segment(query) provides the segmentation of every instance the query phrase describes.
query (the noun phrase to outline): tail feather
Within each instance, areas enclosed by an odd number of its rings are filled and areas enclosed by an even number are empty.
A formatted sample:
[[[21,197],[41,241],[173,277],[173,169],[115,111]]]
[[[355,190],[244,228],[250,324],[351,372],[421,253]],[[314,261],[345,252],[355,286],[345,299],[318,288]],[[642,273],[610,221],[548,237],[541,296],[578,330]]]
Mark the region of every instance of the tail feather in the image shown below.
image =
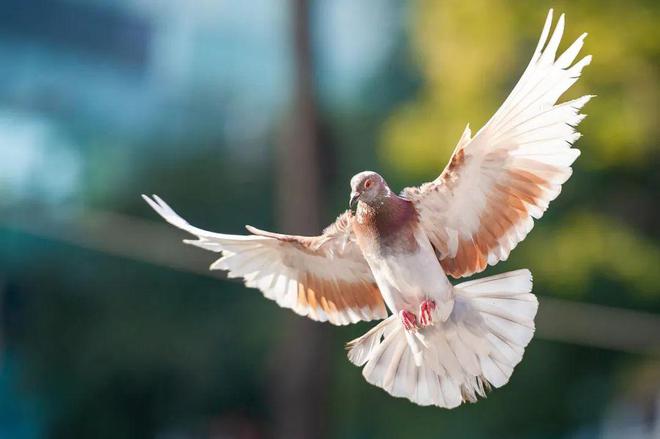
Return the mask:
[[[348,357],[351,362],[358,366],[363,366],[368,360],[370,356],[376,347],[381,341],[382,337],[386,335],[386,331],[394,326],[396,330],[396,321],[395,316],[392,315],[378,324],[362,336],[347,343]]]
[[[529,269],[510,272],[463,283],[454,287],[455,305],[448,320],[419,330],[414,336],[405,331],[397,316],[391,316],[361,337],[348,344],[350,362],[363,367],[363,375],[368,382],[384,389],[394,396],[407,398],[418,404],[453,408],[466,401],[474,402],[492,387],[500,387],[507,383],[516,365],[521,361],[524,350],[534,334],[534,319],[538,306],[537,298],[531,293],[532,279]]]

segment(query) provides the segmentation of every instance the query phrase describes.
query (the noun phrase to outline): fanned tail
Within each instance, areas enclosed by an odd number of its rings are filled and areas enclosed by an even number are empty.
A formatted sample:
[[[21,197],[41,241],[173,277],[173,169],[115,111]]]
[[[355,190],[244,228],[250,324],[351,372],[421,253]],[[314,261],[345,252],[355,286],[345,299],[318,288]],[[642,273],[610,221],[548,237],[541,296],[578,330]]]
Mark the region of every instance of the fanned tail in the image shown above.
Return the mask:
[[[448,320],[419,330],[416,335],[422,352],[413,352],[405,330],[397,316],[390,316],[361,337],[348,344],[350,362],[363,367],[363,374],[368,382],[382,388],[394,396],[407,398],[418,404],[453,408],[466,401],[474,402],[480,397],[484,397],[491,386],[500,387],[507,383],[516,365],[521,361],[525,348],[531,339],[535,329],[534,320],[538,306],[537,298],[531,293],[532,277],[529,270],[524,269],[462,283],[454,287],[455,306]]]

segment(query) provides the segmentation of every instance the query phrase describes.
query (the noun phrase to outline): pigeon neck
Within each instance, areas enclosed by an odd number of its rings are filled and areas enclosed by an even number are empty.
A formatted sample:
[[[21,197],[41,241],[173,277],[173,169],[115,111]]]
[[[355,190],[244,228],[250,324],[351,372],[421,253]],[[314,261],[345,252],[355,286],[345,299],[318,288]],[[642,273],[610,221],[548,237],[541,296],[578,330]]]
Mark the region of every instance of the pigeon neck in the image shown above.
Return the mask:
[[[379,236],[384,237],[396,232],[405,226],[417,220],[417,215],[414,207],[412,203],[394,194],[390,194],[389,196],[383,197],[369,204],[362,202],[358,203],[357,215],[357,219],[360,224],[374,228],[377,232]]]

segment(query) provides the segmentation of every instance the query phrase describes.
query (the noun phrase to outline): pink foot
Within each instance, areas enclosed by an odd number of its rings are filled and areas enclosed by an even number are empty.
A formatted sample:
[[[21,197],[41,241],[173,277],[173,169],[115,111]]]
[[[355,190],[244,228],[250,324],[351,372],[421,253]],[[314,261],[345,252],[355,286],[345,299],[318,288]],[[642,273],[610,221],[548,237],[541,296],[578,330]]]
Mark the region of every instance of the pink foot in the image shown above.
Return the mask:
[[[400,310],[399,315],[404,327],[408,331],[414,331],[418,329],[417,320],[415,314],[409,311],[405,310]]]
[[[431,300],[424,300],[420,305],[420,309],[419,313],[420,317],[420,325],[424,327],[432,324],[432,314],[436,307],[435,301]]]

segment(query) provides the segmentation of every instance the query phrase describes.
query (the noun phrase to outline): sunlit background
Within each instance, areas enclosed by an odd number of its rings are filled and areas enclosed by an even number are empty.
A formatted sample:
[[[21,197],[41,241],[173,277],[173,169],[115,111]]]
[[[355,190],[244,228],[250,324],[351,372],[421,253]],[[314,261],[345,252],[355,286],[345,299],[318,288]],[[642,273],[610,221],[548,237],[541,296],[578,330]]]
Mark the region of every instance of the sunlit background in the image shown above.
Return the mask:
[[[660,5],[655,1],[580,2],[333,0],[199,0],[0,0],[0,438],[245,438],[282,437],[293,427],[300,438],[485,438],[660,439],[660,122]],[[288,146],[297,142],[317,149],[321,220],[303,226],[319,230],[347,205],[349,176],[365,168],[380,171],[396,189],[433,179],[442,170],[467,121],[476,130],[495,111],[524,69],[550,7],[568,14],[563,48],[584,32],[589,32],[584,51],[595,58],[566,99],[589,93],[599,96],[587,105],[574,175],[541,222],[506,262],[488,270],[489,274],[527,266],[535,275],[535,292],[541,299],[537,334],[509,383],[478,403],[451,410],[417,407],[366,383],[345,357],[344,343],[366,331],[372,323],[337,328],[309,322],[263,298],[260,293],[206,271],[214,256],[179,243],[185,235],[163,224],[138,195],[157,192],[195,225],[229,233],[243,233],[243,224],[285,231],[309,205],[286,189],[287,174],[300,164],[286,165]]]

